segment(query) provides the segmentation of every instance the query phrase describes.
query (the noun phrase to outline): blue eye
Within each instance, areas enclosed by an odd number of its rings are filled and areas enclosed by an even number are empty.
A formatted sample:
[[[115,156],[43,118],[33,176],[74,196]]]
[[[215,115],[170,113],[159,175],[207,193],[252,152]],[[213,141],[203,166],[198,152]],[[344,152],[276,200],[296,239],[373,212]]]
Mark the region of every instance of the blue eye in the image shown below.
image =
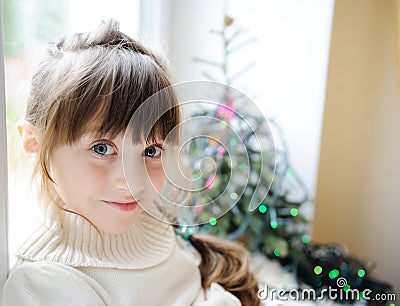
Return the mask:
[[[153,145],[149,147],[144,150],[143,155],[147,157],[158,158],[160,157],[162,152],[164,149],[162,147]]]
[[[113,146],[109,144],[104,143],[100,143],[95,145],[91,148],[95,153],[96,153],[100,155],[110,155],[115,154],[115,150]]]

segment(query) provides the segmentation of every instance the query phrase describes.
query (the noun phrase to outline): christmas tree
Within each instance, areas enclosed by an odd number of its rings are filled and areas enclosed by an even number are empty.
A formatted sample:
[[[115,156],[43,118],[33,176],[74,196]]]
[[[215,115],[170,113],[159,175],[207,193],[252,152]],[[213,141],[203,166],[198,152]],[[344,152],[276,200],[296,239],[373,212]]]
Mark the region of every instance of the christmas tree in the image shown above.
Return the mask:
[[[311,205],[311,199],[304,184],[290,165],[287,147],[281,129],[272,118],[267,119],[268,127],[263,124],[266,119],[261,113],[251,113],[247,111],[246,102],[247,97],[237,93],[229,87],[232,79],[229,74],[229,57],[235,51],[256,40],[252,39],[237,44],[236,40],[241,36],[242,30],[233,27],[234,19],[225,15],[223,31],[211,31],[215,35],[220,35],[223,46],[223,60],[221,64],[211,62],[205,59],[196,58],[197,62],[219,67],[227,87],[225,94],[221,99],[221,104],[203,111],[199,111],[191,116],[218,118],[222,123],[214,129],[220,131],[211,131],[214,135],[218,133],[225,136],[214,137],[206,142],[193,142],[191,152],[192,159],[201,159],[204,155],[199,152],[205,152],[209,155],[215,156],[216,173],[210,176],[203,172],[201,185],[206,186],[207,192],[201,193],[200,203],[208,203],[212,201],[217,206],[221,206],[226,199],[219,197],[222,188],[231,188],[231,197],[236,198],[245,184],[245,190],[231,210],[216,220],[210,212],[202,214],[202,221],[207,222],[201,226],[201,230],[229,239],[242,241],[251,252],[261,251],[266,255],[272,257],[287,257],[293,245],[300,243],[306,244],[310,242],[310,225],[309,221],[302,212],[303,207]],[[249,203],[260,185],[264,187],[257,199],[257,205],[256,210],[249,209]],[[232,169],[236,167],[248,169],[248,177],[238,178],[232,175]],[[227,126],[234,126],[237,134],[244,135],[238,141],[227,133]],[[238,130],[237,126],[241,125],[244,119],[255,123],[246,131]],[[196,130],[204,130],[203,134],[209,133],[212,125],[203,123],[203,127],[197,126]],[[237,160],[247,160],[244,155],[248,155],[248,163],[232,165],[232,156]],[[218,81],[211,78],[209,73],[204,71],[204,75],[212,81]],[[244,148],[236,149],[237,142],[243,143]],[[220,143],[212,143],[214,138],[219,139]],[[230,150],[226,149],[222,144],[228,144]]]
[[[201,171],[193,173],[192,178],[200,187],[201,192],[190,194],[196,213],[196,221],[199,226],[191,231],[204,232],[240,242],[252,253],[259,253],[277,260],[285,267],[294,273],[300,285],[305,283],[320,292],[328,286],[345,291],[352,289],[369,289],[376,293],[387,293],[391,286],[375,280],[370,274],[366,265],[346,252],[343,247],[336,245],[322,245],[311,242],[310,231],[311,226],[310,221],[313,203],[305,185],[290,164],[288,151],[283,134],[278,124],[271,118],[266,118],[258,113],[252,112],[246,106],[249,100],[246,96],[234,90],[230,86],[233,79],[229,69],[229,57],[237,50],[256,40],[250,39],[237,43],[243,32],[241,28],[235,26],[234,18],[225,15],[222,30],[210,33],[220,36],[223,47],[223,61],[219,63],[196,57],[197,62],[219,68],[226,86],[218,103],[208,105],[191,114],[193,118],[200,117],[201,121],[191,123],[191,128],[203,135],[213,136],[196,138],[190,144],[187,154],[190,164]],[[201,167],[200,163],[208,156],[213,156],[214,164],[210,167]],[[352,303],[364,297],[360,295],[350,299],[337,296],[338,301]],[[203,75],[212,81],[222,81],[214,78],[205,70]],[[251,63],[244,70],[233,75],[238,75],[251,68]],[[185,232],[189,230],[185,225],[180,232]],[[235,133],[231,132],[229,127],[234,127]]]

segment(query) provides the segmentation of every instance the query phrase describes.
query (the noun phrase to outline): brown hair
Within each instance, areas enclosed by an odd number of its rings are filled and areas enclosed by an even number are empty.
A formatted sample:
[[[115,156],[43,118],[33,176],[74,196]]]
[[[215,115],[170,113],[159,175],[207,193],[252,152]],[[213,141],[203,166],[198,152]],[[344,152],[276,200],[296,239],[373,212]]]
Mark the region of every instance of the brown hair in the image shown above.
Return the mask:
[[[32,80],[32,86],[26,113],[26,119],[37,128],[41,139],[39,158],[34,171],[34,177],[40,178],[40,193],[43,199],[57,204],[57,195],[53,187],[54,183],[49,172],[53,150],[61,145],[74,144],[85,132],[95,130],[99,135],[114,138],[126,130],[131,118],[147,98],[162,91],[164,96],[156,102],[146,106],[146,110],[141,112],[132,140],[135,144],[144,140],[148,142],[167,138],[177,144],[179,136],[177,127],[180,121],[180,117],[177,99],[172,89],[168,89],[171,85],[165,66],[158,57],[139,43],[119,31],[118,23],[112,20],[102,24],[95,32],[73,35],[50,45],[46,58],[42,61]],[[190,240],[203,257],[200,267],[203,288],[207,287],[213,282],[217,282],[240,299],[244,305],[258,305],[257,284],[254,278],[249,272],[247,253],[245,249],[234,243],[207,236],[192,236]],[[157,116],[155,121],[148,117]],[[168,110],[160,115],[160,110]]]
[[[260,300],[258,297],[258,284],[254,276],[250,271],[250,259],[247,250],[242,246],[237,243],[224,240],[213,236],[203,235],[192,235],[188,238],[191,243],[198,251],[201,255],[202,259],[200,265],[200,270],[202,277],[202,285],[205,289],[210,286],[212,282],[217,282],[227,290],[236,296],[240,300],[243,305],[255,306],[260,305]]]

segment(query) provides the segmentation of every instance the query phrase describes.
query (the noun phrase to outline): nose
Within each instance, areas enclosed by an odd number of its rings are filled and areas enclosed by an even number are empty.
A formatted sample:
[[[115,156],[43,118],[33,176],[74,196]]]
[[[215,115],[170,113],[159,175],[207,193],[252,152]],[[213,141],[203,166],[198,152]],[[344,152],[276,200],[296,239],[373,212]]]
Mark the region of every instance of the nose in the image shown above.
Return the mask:
[[[128,190],[128,186],[125,179],[123,169],[122,161],[119,160],[115,162],[113,169],[112,182],[115,188],[117,189]]]
[[[139,197],[144,193],[145,187],[145,182],[143,178],[143,174],[140,173],[139,166],[137,169],[138,171],[134,175],[126,173],[124,173],[124,166],[121,159],[117,159],[114,164],[112,178],[112,183],[115,189],[123,192],[124,191],[130,196]]]

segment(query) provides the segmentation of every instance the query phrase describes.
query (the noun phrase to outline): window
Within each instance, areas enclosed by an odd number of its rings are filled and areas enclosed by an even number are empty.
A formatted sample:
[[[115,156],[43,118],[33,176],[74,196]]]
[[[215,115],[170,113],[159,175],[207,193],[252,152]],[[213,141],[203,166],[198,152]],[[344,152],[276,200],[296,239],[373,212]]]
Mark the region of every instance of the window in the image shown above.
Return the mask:
[[[65,0],[56,1],[48,0],[1,0],[3,21],[4,27],[0,28],[0,33],[5,35],[1,45],[5,52],[0,54],[0,150],[0,289],[2,289],[9,268],[14,265],[15,259],[14,255],[18,248],[37,225],[38,219],[36,197],[30,185],[30,176],[32,168],[28,156],[23,156],[16,128],[16,123],[18,119],[23,117],[29,90],[29,85],[31,76],[46,47],[47,43],[65,34],[88,31],[98,26],[102,20],[113,18],[118,20],[123,31],[134,37],[138,37],[140,20],[140,0],[116,0],[111,2],[104,0],[91,1]],[[7,241],[7,217],[8,219],[8,246]],[[8,154],[5,149],[7,144]]]

